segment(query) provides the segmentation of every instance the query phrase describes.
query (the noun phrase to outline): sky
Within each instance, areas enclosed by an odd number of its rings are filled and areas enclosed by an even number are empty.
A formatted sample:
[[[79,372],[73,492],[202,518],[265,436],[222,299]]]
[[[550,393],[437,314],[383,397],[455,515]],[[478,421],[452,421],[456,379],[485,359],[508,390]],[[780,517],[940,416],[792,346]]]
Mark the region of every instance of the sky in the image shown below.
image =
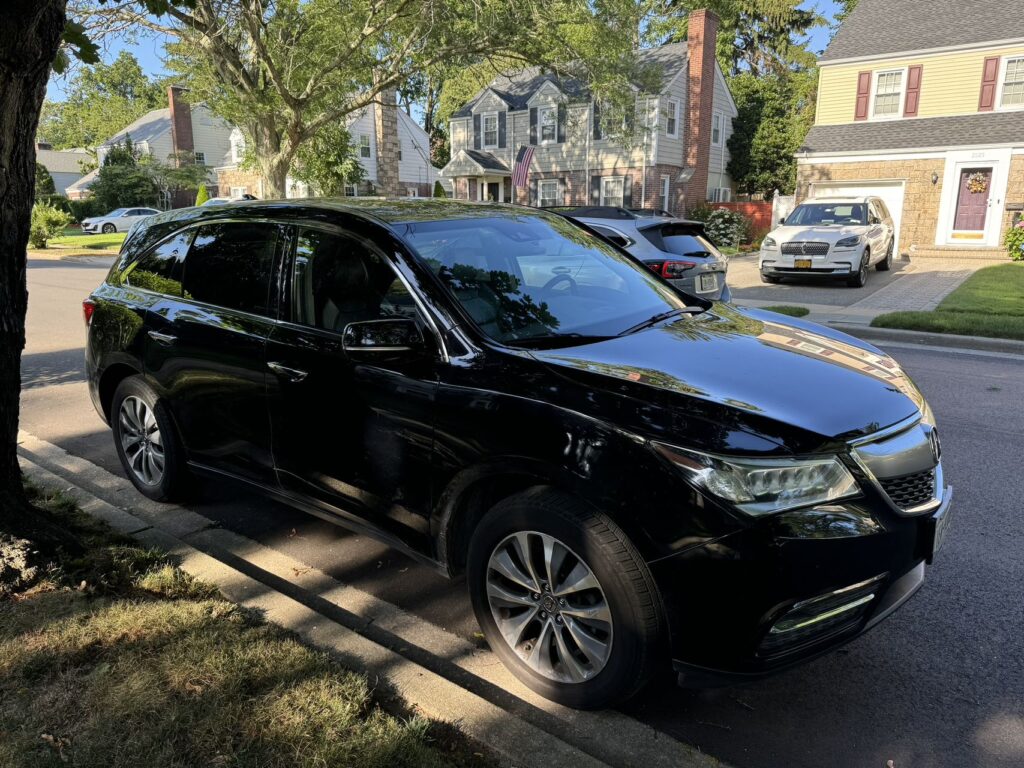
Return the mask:
[[[109,42],[102,51],[102,59],[107,62],[113,61],[122,50],[128,50],[137,58],[144,72],[152,76],[167,75],[163,62],[163,50],[161,40],[151,37],[145,37],[136,42],[114,41]],[[69,78],[54,75],[48,84],[47,98],[54,101],[64,99]],[[800,7],[817,8],[818,12],[830,20],[834,17],[838,5],[832,0],[805,0]],[[827,44],[831,33],[827,26],[814,30],[810,36],[811,50],[819,54]]]

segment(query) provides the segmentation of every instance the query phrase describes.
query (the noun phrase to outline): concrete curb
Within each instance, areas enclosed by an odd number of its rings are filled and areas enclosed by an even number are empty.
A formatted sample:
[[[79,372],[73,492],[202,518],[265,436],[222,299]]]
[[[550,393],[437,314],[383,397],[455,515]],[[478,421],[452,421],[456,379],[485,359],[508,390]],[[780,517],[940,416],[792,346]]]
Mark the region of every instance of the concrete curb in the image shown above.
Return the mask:
[[[1018,355],[1024,356],[1024,341],[983,337],[958,335],[873,327],[865,325],[835,322],[829,322],[829,326],[849,334],[866,340],[951,348]]]
[[[574,766],[644,766],[648,768],[721,768],[724,764],[617,711],[579,712],[546,701],[519,684],[493,654],[369,594],[340,583],[324,573],[240,535],[216,527],[212,521],[181,507],[154,503],[137,494],[127,480],[23,432],[19,436],[19,452],[25,474],[43,488],[65,491],[86,512],[154,548],[169,552],[187,572],[216,585],[232,602],[261,610],[267,619],[297,633],[307,642],[333,653],[348,667],[365,672],[430,718],[456,723],[467,735],[494,751],[509,765],[542,767],[565,762]]]

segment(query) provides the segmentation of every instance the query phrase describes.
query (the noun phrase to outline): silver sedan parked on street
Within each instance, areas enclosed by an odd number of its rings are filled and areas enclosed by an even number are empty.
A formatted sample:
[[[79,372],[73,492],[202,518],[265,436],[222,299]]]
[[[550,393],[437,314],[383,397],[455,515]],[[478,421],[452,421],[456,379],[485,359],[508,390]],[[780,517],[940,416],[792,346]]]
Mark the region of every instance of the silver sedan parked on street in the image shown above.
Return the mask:
[[[731,301],[731,294],[726,283],[728,260],[707,237],[703,223],[658,215],[639,215],[633,211],[607,206],[589,206],[577,208],[559,208],[553,209],[583,223],[612,242],[644,261],[651,269],[685,292],[712,300]]]

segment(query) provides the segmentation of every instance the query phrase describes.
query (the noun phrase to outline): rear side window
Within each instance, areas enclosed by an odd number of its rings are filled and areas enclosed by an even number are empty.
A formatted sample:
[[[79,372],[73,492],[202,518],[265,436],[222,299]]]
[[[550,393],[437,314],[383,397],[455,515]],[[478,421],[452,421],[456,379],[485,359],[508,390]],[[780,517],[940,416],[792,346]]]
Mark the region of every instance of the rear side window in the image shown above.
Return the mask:
[[[262,315],[271,315],[271,286],[277,249],[284,238],[285,229],[282,225],[266,223],[232,222],[199,226],[186,260],[184,274],[184,294],[186,298],[227,308]]]
[[[182,297],[182,276],[184,259],[195,230],[187,230],[178,233],[160,243],[154,248],[130,264],[124,272],[124,280],[128,285],[175,297]]]

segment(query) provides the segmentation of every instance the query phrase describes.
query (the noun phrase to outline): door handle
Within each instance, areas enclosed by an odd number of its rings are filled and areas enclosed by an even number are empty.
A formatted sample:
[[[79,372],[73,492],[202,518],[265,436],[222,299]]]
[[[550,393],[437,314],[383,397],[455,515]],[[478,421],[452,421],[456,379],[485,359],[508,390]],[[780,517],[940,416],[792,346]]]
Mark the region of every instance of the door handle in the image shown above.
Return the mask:
[[[267,365],[270,370],[279,375],[284,377],[290,381],[295,382],[302,382],[307,376],[309,372],[289,367],[277,362],[268,362]]]
[[[168,346],[172,345],[176,341],[177,337],[173,335],[162,333],[152,330],[148,331],[148,336],[155,341],[163,345]]]

